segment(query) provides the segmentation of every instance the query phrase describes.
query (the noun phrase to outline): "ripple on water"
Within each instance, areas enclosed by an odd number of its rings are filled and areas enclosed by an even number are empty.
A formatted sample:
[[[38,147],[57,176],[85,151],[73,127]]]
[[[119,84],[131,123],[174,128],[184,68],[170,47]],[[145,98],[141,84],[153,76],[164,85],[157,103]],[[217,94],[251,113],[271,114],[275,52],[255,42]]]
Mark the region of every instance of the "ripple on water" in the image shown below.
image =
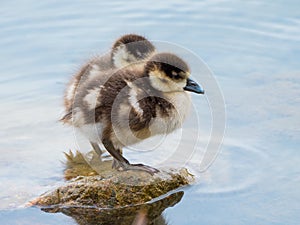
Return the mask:
[[[222,152],[218,156],[212,165],[204,172],[200,173],[200,163],[195,161],[195,156],[189,164],[193,173],[196,174],[197,186],[197,193],[204,196],[209,195],[217,196],[222,195],[231,195],[239,193],[243,193],[253,188],[255,188],[264,177],[266,168],[267,168],[269,157],[263,150],[263,149],[240,143],[235,140],[230,141],[225,141]]]

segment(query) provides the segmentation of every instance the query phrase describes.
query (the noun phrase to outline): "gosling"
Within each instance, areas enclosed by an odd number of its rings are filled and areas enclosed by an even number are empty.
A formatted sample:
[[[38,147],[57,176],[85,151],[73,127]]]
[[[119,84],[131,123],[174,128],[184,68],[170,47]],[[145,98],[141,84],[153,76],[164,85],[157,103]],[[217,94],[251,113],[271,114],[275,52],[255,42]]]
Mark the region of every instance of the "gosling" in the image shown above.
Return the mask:
[[[188,66],[182,59],[175,55],[170,53],[160,53],[153,55],[146,63],[137,63],[113,72],[109,71],[105,74],[100,74],[96,77],[88,82],[83,86],[78,88],[77,101],[75,102],[71,112],[63,118],[64,122],[72,125],[84,133],[91,143],[94,145],[102,143],[106,149],[114,159],[113,164],[113,168],[121,171],[132,170],[138,170],[145,171],[151,174],[158,172],[156,168],[141,164],[131,164],[122,154],[122,148],[139,142],[149,137],[160,134],[167,134],[181,127],[188,114],[191,103],[190,92],[200,94],[204,94],[204,90],[194,81],[190,77],[190,70]],[[102,78],[109,75],[109,79]]]
[[[113,45],[110,53],[105,55],[96,57],[90,60],[86,64],[82,66],[78,73],[73,76],[67,86],[64,97],[64,103],[66,115],[70,114],[74,103],[79,86],[83,86],[87,82],[105,71],[123,68],[133,63],[144,60],[148,58],[154,54],[155,48],[152,43],[142,36],[134,34],[126,34],[117,39]],[[101,151],[99,147],[96,143],[91,143],[94,150],[99,154],[101,154]],[[64,118],[61,119],[64,121]]]

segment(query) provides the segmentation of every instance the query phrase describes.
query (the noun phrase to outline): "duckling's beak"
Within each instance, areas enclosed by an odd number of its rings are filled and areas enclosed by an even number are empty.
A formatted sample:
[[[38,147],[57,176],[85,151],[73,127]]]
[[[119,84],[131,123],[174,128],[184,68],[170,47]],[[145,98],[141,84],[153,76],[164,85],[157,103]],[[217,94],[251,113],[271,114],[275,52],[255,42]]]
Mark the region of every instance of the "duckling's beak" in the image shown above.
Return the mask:
[[[204,94],[204,91],[202,87],[194,81],[192,79],[188,78],[187,80],[187,84],[186,85],[183,89],[187,91],[194,92],[200,94]]]

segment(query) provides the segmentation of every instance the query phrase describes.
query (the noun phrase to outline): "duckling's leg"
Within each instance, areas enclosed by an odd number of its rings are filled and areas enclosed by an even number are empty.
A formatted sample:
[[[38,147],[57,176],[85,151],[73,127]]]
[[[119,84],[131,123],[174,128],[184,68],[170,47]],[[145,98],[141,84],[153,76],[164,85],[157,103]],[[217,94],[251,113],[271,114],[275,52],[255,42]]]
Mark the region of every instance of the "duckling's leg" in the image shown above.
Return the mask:
[[[138,170],[147,172],[151,174],[152,175],[155,173],[159,172],[159,170],[149,166],[141,164],[130,164],[128,160],[124,157],[121,155],[120,150],[116,150],[113,145],[111,141],[108,139],[103,139],[102,142],[106,149],[113,157],[115,161],[115,163],[113,163],[113,165],[116,169],[124,171],[129,170]]]
[[[93,142],[90,142],[91,145],[94,150],[99,156],[101,158],[103,153],[104,153],[100,148],[98,144]]]
[[[113,157],[112,167],[113,169],[117,169],[120,168],[120,164],[118,160],[114,158]],[[117,150],[122,156],[122,150],[118,149]]]

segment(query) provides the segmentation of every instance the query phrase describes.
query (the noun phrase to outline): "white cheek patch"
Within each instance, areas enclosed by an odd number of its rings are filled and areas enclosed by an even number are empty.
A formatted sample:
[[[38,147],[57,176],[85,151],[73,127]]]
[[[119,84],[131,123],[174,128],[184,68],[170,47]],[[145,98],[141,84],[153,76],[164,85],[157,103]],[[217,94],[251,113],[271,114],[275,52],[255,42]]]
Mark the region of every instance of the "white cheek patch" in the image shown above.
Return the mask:
[[[124,45],[120,45],[122,46],[116,47],[118,48],[114,51],[112,59],[113,59],[114,66],[117,68],[121,68],[123,67],[125,62],[124,63],[124,58],[126,59],[127,52]]]
[[[122,46],[117,47],[117,49],[115,49],[112,59],[113,59],[113,63],[116,68],[122,68],[127,66],[138,61],[139,61],[134,55],[128,52],[125,45],[120,45]],[[142,53],[138,51],[137,50],[137,53],[141,58],[142,54]]]
[[[99,96],[101,88],[97,88],[99,87],[92,89],[88,91],[88,94],[84,97],[83,101],[84,100],[90,110],[94,109],[96,105],[98,102],[97,100]]]
[[[115,49],[112,59],[113,57],[113,62],[115,67],[118,68],[122,68],[128,65],[132,62],[133,62],[137,61],[135,57],[126,50],[126,46],[122,45],[118,47],[117,47],[116,51]]]
[[[175,82],[167,78],[167,76],[163,73],[161,73],[157,71],[151,71],[149,74],[149,78],[151,83],[153,87],[160,91],[165,92],[174,92],[183,91],[183,89],[186,85],[186,81],[184,80],[180,82]]]
[[[179,82],[178,81],[177,85],[179,88],[183,90],[184,87],[186,86],[187,82],[188,81],[184,80]]]
[[[164,78],[166,75],[159,73],[161,72],[155,71],[151,71],[149,74],[149,78],[151,83],[154,88],[160,91],[165,92],[169,92],[170,90],[167,84],[167,81],[164,81],[165,78]]]
[[[169,82],[169,87],[171,91],[176,92],[184,91],[184,89],[182,89],[186,86],[186,82],[185,81],[179,82],[169,81],[168,84]]]

